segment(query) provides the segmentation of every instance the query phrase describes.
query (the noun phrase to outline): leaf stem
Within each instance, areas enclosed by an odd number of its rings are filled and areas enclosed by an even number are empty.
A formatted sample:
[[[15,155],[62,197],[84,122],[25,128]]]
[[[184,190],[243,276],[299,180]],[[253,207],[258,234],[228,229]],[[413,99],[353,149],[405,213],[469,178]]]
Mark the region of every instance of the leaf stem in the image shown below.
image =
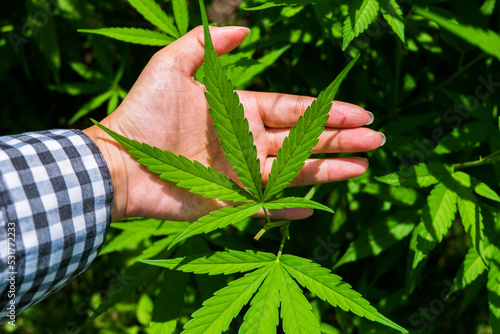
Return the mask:
[[[282,231],[283,235],[281,241],[277,257],[278,260],[281,256],[284,248],[284,245],[286,241],[289,237],[289,228],[290,222],[287,223],[287,224],[282,227]]]
[[[261,230],[254,236],[254,240],[259,240],[268,230],[272,228],[272,224],[269,216],[266,209],[264,207],[264,211],[267,222]]]
[[[492,164],[497,162],[500,161],[500,151],[497,151],[493,153],[484,158],[481,158],[475,161],[467,162],[463,163],[459,163],[451,165],[452,170],[458,170],[466,168],[476,167],[488,164]]]

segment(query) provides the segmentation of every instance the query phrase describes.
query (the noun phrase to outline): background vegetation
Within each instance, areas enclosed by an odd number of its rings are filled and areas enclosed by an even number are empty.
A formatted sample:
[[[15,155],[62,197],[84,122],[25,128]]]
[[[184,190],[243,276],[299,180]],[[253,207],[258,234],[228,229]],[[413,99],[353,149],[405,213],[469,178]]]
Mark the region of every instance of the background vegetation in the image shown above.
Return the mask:
[[[372,127],[385,133],[388,142],[380,149],[366,154],[370,161],[370,171],[360,178],[332,184],[286,190],[287,194],[310,197],[336,210],[335,216],[318,211],[309,220],[291,226],[291,239],[286,246],[289,253],[309,258],[335,270],[383,314],[414,333],[491,333],[500,331],[500,290],[498,260],[499,198],[500,167],[495,156],[480,160],[500,150],[499,114],[500,58],[499,10],[494,1],[327,1],[295,1],[296,6],[271,6],[285,1],[248,1],[209,1],[209,17],[219,24],[240,24],[250,26],[253,34],[226,60],[236,88],[313,95],[325,88],[356,54],[362,53],[357,65],[345,81],[336,99],[361,105],[376,114]],[[127,1],[27,0],[23,2],[0,4],[0,78],[2,90],[0,133],[5,134],[64,127],[84,128],[90,125],[89,116],[99,119],[114,110],[158,47],[125,43],[94,34],[82,34],[76,30],[110,27],[130,27],[161,31],[142,17]],[[174,272],[137,263],[138,258],[156,256],[187,224],[143,219],[114,224],[102,253],[90,269],[61,291],[17,318],[18,333],[73,333],[84,324],[83,333],[161,333],[175,327],[179,331],[202,302],[235,277],[195,275]],[[230,228],[190,240],[175,251],[178,256],[223,249],[255,249],[275,252],[280,241],[279,231],[271,231],[257,243],[251,239],[265,222],[253,218]],[[323,333],[389,333],[395,331],[334,308],[308,294]],[[439,203],[448,188],[455,202],[441,209],[444,215],[435,219],[432,203]],[[201,23],[197,1],[189,1],[189,29]],[[169,17],[174,17],[171,1],[158,1]],[[426,239],[429,215],[436,232]],[[232,323],[230,332],[236,332],[242,321],[241,316]],[[270,8],[253,11],[242,10],[264,4]],[[413,258],[429,253],[420,263]],[[430,252],[432,242],[439,241],[443,240]],[[415,170],[408,166],[420,164]],[[2,330],[12,330],[4,324]]]

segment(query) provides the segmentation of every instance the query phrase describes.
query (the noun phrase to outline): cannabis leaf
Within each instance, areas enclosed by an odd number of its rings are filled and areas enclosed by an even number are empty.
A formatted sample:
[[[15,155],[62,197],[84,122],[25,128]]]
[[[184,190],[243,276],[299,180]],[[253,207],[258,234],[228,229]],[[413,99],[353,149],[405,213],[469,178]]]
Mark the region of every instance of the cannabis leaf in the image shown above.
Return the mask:
[[[275,333],[278,322],[278,308],[281,307],[281,316],[285,333],[319,333],[319,325],[312,311],[311,305],[294,279],[322,299],[334,306],[401,331],[408,332],[383,316],[346,283],[342,282],[340,277],[310,260],[290,255],[284,255],[278,258],[274,254],[259,252],[244,252],[232,251],[163,260],[143,260],[142,262],[175,270],[187,272],[215,274],[227,274],[255,270],[231,282],[204,303],[202,308],[193,314],[193,319],[184,326],[186,333],[220,333],[227,328],[231,320],[251,298],[254,293],[258,290],[251,302],[240,330],[241,333]]]
[[[183,156],[178,156],[168,151],[163,151],[155,147],[129,139],[105,127],[96,121],[92,120],[95,124],[107,133],[128,150],[129,154],[137,158],[139,162],[153,172],[159,174],[162,179],[177,183],[177,186],[188,189],[193,193],[202,195],[206,198],[219,198],[217,199],[239,202],[254,202],[253,198],[233,181],[209,167],[205,167],[200,163],[196,161],[191,161]]]
[[[215,123],[214,128],[219,135],[221,144],[226,153],[225,157],[229,161],[240,178],[241,183],[246,186],[248,191],[259,201],[262,199],[262,176],[260,170],[260,161],[257,157],[257,151],[253,141],[253,136],[249,129],[248,121],[244,115],[244,110],[234,89],[232,84],[227,75],[227,71],[222,65],[213,46],[210,34],[208,28],[208,21],[203,7],[202,12],[203,25],[207,27],[204,31],[205,35],[205,72],[204,83],[207,90],[205,94],[207,100],[210,106],[209,112]]]
[[[481,182],[475,178],[471,177],[472,182],[474,191],[475,192],[479,195],[480,195],[493,201],[500,202],[500,196],[492,189],[486,184],[482,182]]]
[[[375,19],[378,13],[379,9],[379,4],[377,0],[357,0],[351,4],[349,9],[349,13],[344,22],[343,29],[343,45],[342,49],[345,51],[350,43],[360,34],[365,31],[368,27]]]
[[[500,60],[500,35],[492,30],[486,29],[455,23],[432,12],[421,8],[416,8],[415,13],[435,22],[440,26],[445,29],[465,40],[471,44],[477,46],[485,52],[495,57]]]
[[[297,0],[293,1],[283,0],[270,0],[272,1],[267,1],[263,4],[258,6],[246,8],[244,9],[249,11],[266,9],[279,6],[303,6],[314,3],[314,4],[321,3],[331,2],[334,0]]]
[[[369,256],[374,256],[389,248],[410,234],[414,229],[415,225],[411,222],[405,222],[403,217],[408,217],[407,211],[403,211],[399,215],[397,214],[389,216],[365,230],[361,234],[357,239],[352,242],[340,260],[335,264],[334,268],[336,268],[347,263],[356,261]]]
[[[385,20],[387,21],[395,33],[396,33],[403,43],[405,43],[405,27],[403,17],[403,13],[398,3],[394,0],[379,0],[380,4],[381,11]]]
[[[280,267],[276,265],[273,265],[270,272],[251,301],[250,306],[244,317],[244,321],[239,331],[240,333],[251,334],[275,334],[279,321],[279,317],[280,295],[279,290],[282,283]]]
[[[487,289],[488,291],[488,298],[490,313],[490,321],[493,333],[497,333],[500,329],[500,261],[500,249],[495,246],[492,252],[491,260],[488,275]]]
[[[234,206],[226,207],[219,210],[211,212],[210,214],[199,219],[192,224],[169,245],[169,249],[183,240],[198,234],[207,233],[217,229],[222,228],[231,224],[235,224],[240,221],[255,214],[262,208],[262,204],[246,204]]]
[[[271,270],[271,264],[252,272],[248,273],[241,278],[232,281],[224,288],[214,293],[214,296],[204,302],[202,308],[193,313],[191,320],[184,325],[184,334],[213,333],[220,333],[227,329],[232,319],[238,315],[243,306],[247,304]]]
[[[294,197],[285,197],[287,198],[282,198],[265,202],[263,203],[263,207],[267,209],[274,209],[297,208],[307,208],[318,209],[326,211],[334,214],[334,211],[326,206],[320,203],[310,200],[304,198]]]
[[[174,41],[186,32],[189,24],[189,18],[187,6],[187,2],[183,0],[177,0],[173,2],[174,15],[178,26],[181,32],[177,29],[172,20],[154,0],[127,0],[142,16],[152,24],[164,32],[161,32],[138,28],[119,27],[95,29],[80,29],[79,32],[102,35],[111,38],[126,42],[154,46],[166,46]]]
[[[458,209],[460,216],[462,219],[462,223],[467,233],[472,240],[473,245],[482,258],[483,249],[484,227],[483,218],[479,204],[479,202],[472,191],[472,182],[471,178],[468,174],[461,172],[456,172],[453,176],[458,183],[455,188],[458,199]]]
[[[417,235],[417,247],[414,258],[412,268],[416,268],[419,262],[423,260],[434,247],[438,243],[442,241],[443,237],[451,226],[457,207],[457,196],[454,190],[449,188],[443,183],[439,183],[432,189],[430,194],[427,199],[427,203],[424,209],[421,220],[416,230]]]
[[[225,207],[212,212],[189,225],[178,235],[171,235],[163,241],[155,243],[145,257],[155,256],[160,248],[167,246],[168,250],[178,243],[192,236],[212,231],[240,221],[264,209],[270,227],[282,226],[284,233],[278,256],[269,253],[235,250],[161,260],[141,259],[143,263],[179,271],[213,275],[246,272],[241,278],[235,279],[204,302],[202,308],[193,313],[191,320],[185,324],[183,333],[220,333],[225,331],[244,306],[250,302],[240,333],[275,333],[279,321],[278,308],[281,316],[285,333],[320,333],[318,321],[312,311],[312,307],[297,282],[330,304],[399,330],[406,331],[383,316],[338,276],[306,259],[288,255],[281,256],[284,242],[288,236],[288,222],[271,222],[266,210],[290,208],[311,208],[333,212],[329,207],[305,198],[289,197],[273,199],[275,195],[284,189],[295,178],[316,145],[326,123],[333,99],[342,81],[359,57],[352,61],[341,73],[318,97],[299,119],[284,142],[273,164],[265,192],[262,192],[262,177],[256,149],[243,108],[222,64],[215,51],[211,40],[204,3],[200,0],[205,38],[205,51],[204,82],[209,109],[227,159],[234,168],[246,190],[216,171],[186,158],[127,138],[93,121],[97,125],[125,147],[139,162],[164,179],[205,197],[244,203]],[[147,7],[148,3],[136,0],[135,4],[147,16],[155,15],[155,7]],[[185,12],[175,0],[176,21],[180,27]],[[148,230],[148,237],[155,233],[166,234],[158,224]],[[155,328],[163,328],[161,323],[152,322]],[[174,324],[170,322],[167,328],[173,328]]]
[[[319,324],[312,311],[312,307],[308,300],[305,297],[302,291],[290,276],[289,272],[284,267],[278,266],[281,273],[281,281],[279,285],[280,298],[281,302],[281,317],[283,320],[283,328],[286,334],[305,334],[320,333],[319,328]]]
[[[181,36],[187,33],[189,24],[189,20],[188,3],[186,0],[172,0],[172,3],[175,20]]]
[[[485,265],[475,248],[470,248],[466,255],[464,260],[459,269],[448,294],[450,296],[455,293],[455,292],[464,288],[479,277],[486,269]]]
[[[78,32],[96,34],[105,36],[111,38],[126,42],[145,45],[158,46],[165,46],[175,41],[175,39],[159,32],[144,29],[136,28],[117,27],[117,28],[88,29],[79,29]]]
[[[153,0],[127,0],[144,18],[156,26],[169,35],[175,38],[179,38],[180,36],[179,32],[173,24],[171,18],[169,18],[157,3]]]
[[[185,272],[192,272],[198,274],[206,274],[213,275],[222,274],[226,275],[240,272],[244,272],[260,268],[275,262],[276,256],[270,253],[250,251],[245,252],[233,250],[225,252],[220,252],[204,255],[196,255],[172,259],[160,260],[142,260],[141,262],[170,269],[173,269]]]
[[[436,184],[441,180],[450,176],[451,172],[451,168],[442,164],[431,162],[429,163],[422,163],[412,166],[403,166],[400,171],[380,177],[375,177],[376,180],[394,186],[417,187],[425,187]]]
[[[353,59],[329,86],[319,94],[318,98],[306,110],[303,116],[300,116],[295,126],[291,128],[289,135],[285,139],[282,146],[278,151],[276,158],[273,163],[264,194],[264,201],[266,201],[288,186],[293,179],[297,176],[300,169],[304,166],[306,159],[310,157],[312,148],[317,144],[319,135],[323,132],[325,124],[328,119],[328,113],[331,108],[333,100],[342,82],[356,62],[359,58],[359,54],[355,59]]]
[[[346,311],[350,311],[357,315],[380,323],[403,332],[407,332],[405,329],[391,321],[382,315],[366,300],[362,298],[360,294],[353,290],[349,284],[341,281],[341,277],[331,273],[328,269],[324,268],[308,259],[286,254],[280,257],[280,261],[286,271],[300,283],[314,293],[321,299],[327,302],[333,306],[337,306]]]

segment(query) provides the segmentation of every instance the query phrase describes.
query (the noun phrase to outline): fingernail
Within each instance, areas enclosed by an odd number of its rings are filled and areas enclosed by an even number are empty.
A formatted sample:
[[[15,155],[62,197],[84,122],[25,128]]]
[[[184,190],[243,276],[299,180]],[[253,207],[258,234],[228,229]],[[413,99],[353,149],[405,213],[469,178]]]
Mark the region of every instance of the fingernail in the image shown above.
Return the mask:
[[[249,36],[251,32],[252,31],[248,28],[243,26],[228,26],[223,28],[228,29],[244,29],[246,33],[246,34],[245,38]]]
[[[374,119],[374,117],[373,113],[369,112],[371,111],[365,111],[367,112],[369,116],[369,120],[368,123],[364,124],[366,125],[369,125],[373,123]]]
[[[366,158],[364,158],[367,164],[367,169],[369,166],[369,160]]]
[[[377,132],[381,135],[382,139],[382,143],[379,145],[382,146],[386,143],[386,136],[381,132]]]

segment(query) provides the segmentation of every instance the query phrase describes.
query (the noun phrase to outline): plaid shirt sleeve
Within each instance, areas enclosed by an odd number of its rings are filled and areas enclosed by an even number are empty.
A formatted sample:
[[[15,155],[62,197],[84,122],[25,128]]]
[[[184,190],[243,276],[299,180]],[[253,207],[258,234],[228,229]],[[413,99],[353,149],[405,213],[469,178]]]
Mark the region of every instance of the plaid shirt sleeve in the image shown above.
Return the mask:
[[[9,321],[23,310],[33,305],[59,290],[67,283],[85,270],[97,255],[105,239],[108,228],[111,221],[113,192],[109,171],[103,157],[95,143],[79,130],[52,130],[47,131],[0,137],[0,322]]]

